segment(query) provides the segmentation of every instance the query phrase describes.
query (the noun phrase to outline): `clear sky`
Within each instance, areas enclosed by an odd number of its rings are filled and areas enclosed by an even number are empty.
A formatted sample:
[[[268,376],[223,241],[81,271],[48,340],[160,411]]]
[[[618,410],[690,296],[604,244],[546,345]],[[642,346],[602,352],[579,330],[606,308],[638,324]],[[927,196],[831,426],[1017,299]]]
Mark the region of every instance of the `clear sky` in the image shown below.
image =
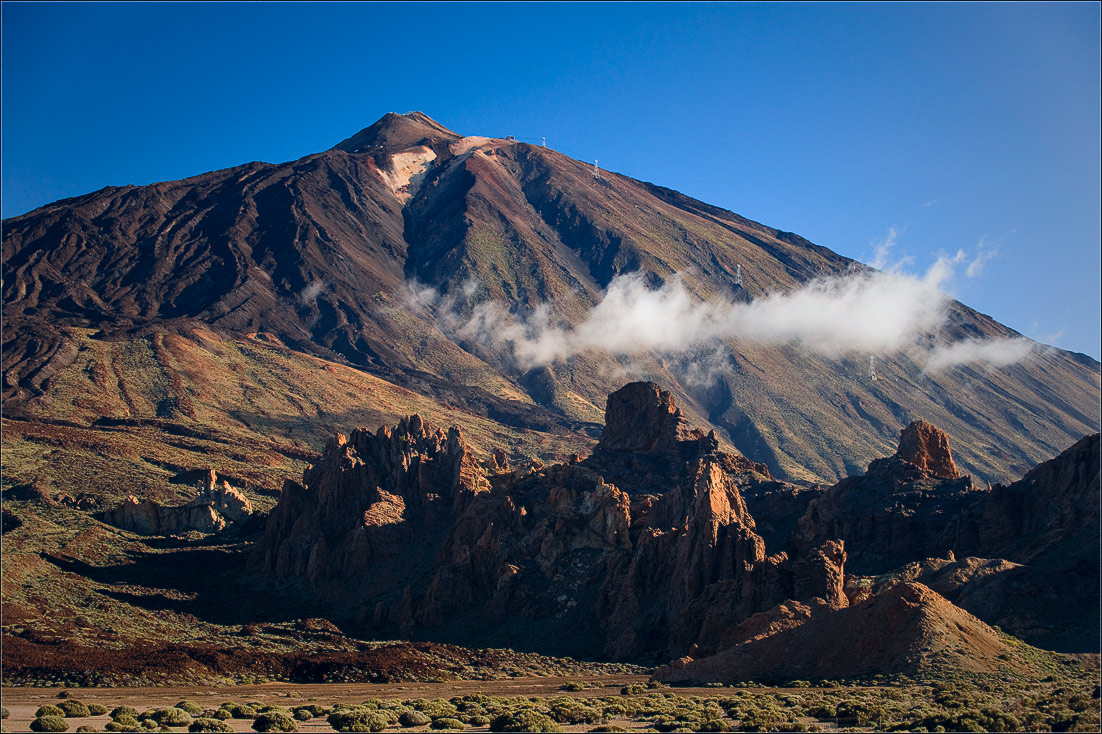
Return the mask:
[[[923,271],[940,252],[988,253],[984,272],[954,280],[953,295],[1031,337],[1100,358],[1100,333],[1100,176],[1100,3],[870,4],[679,3],[669,4],[41,3],[4,2],[2,9],[2,216],[103,187],[174,179],[255,160],[281,162],[325,149],[391,111],[420,110],[462,134],[514,135],[586,160],[600,159],[601,167],[664,185],[868,262],[879,244],[892,237],[892,258],[913,257],[912,270]]]

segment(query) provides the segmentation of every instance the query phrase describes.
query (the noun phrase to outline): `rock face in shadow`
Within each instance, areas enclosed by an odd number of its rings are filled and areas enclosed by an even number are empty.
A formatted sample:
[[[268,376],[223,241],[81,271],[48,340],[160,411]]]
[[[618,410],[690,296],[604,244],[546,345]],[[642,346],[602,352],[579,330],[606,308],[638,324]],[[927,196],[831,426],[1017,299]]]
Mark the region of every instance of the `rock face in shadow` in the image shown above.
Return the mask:
[[[251,558],[254,571],[274,583],[292,583],[357,610],[362,622],[414,636],[434,636],[469,643],[638,660],[662,660],[693,647],[715,647],[727,626],[794,596],[838,606],[846,604],[841,584],[845,554],[840,544],[826,544],[819,555],[794,565],[784,554],[768,555],[739,489],[772,480],[764,466],[718,450],[715,438],[687,428],[671,396],[651,383],[632,383],[608,397],[606,429],[593,455],[580,462],[509,471],[499,456],[487,461],[491,474],[474,463],[458,432],[433,432],[415,417],[397,427],[331,441],[320,464],[305,473],[303,486],[288,486]]]
[[[194,531],[205,533],[219,532],[236,523],[242,523],[250,518],[254,512],[251,503],[242,493],[232,488],[226,480],[219,481],[215,472],[212,468],[200,483],[197,496],[185,505],[177,506],[165,506],[148,499],[142,500],[130,495],[122,504],[106,512],[105,519],[109,524],[144,535],[169,535]]]
[[[970,476],[961,476],[953,464],[947,436],[938,429],[923,422],[915,422],[902,431],[899,449],[893,457],[873,460],[865,475],[842,480],[810,501],[794,532],[793,543],[798,548],[814,548],[829,539],[845,539],[850,573],[873,575],[890,571],[911,561],[943,555],[949,551],[962,552],[977,547],[979,527],[975,517],[987,492],[975,486]]]

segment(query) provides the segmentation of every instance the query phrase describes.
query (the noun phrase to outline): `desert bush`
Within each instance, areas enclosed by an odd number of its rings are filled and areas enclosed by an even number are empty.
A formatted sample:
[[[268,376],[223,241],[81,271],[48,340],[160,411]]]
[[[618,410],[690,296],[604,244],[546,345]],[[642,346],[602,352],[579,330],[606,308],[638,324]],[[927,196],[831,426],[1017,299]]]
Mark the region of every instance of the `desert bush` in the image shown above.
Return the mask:
[[[58,706],[51,704],[47,704],[37,709],[35,713],[35,718],[40,718],[49,716],[52,717],[65,717],[65,712]]]
[[[75,731],[79,734],[83,734],[91,732],[96,732],[98,731],[95,726],[89,725],[83,725],[78,727]]]
[[[327,723],[338,732],[377,732],[382,731],[389,725],[389,719],[384,715],[372,710],[363,708],[356,708],[336,710],[336,706],[334,711],[327,717]]]
[[[322,706],[315,704],[308,704],[295,707],[292,712],[293,715],[300,720],[306,720],[326,714],[327,710]],[[308,718],[302,718],[302,715],[306,715]]]
[[[187,711],[174,707],[169,708],[159,708],[154,710],[147,715],[143,714],[142,718],[154,721],[158,724],[171,727],[187,726],[192,723],[193,718]]]
[[[194,717],[199,716],[203,713],[203,707],[192,701],[188,700],[183,700],[175,704],[175,708],[182,709],[190,715]]]
[[[257,715],[256,709],[248,705],[242,704],[233,704],[228,707],[224,705],[224,710],[228,711],[231,718],[238,719],[254,719]]]
[[[222,720],[205,717],[195,719],[188,728],[188,732],[208,732],[221,733],[234,731],[231,725]]]
[[[114,719],[124,715],[137,719],[139,712],[135,709],[129,706],[119,706],[110,711],[110,717]]]
[[[91,715],[88,707],[83,703],[75,699],[66,699],[56,705],[64,712],[65,717],[70,718],[83,718]]]
[[[101,715],[108,713],[108,709],[105,705],[97,703],[86,704],[90,715],[96,716]]]
[[[620,695],[624,696],[644,694],[648,688],[641,684],[631,684],[621,688]]]
[[[483,714],[467,716],[465,720],[469,725],[479,727],[488,725],[491,720],[490,716]]]
[[[148,730],[157,729],[160,727],[154,720],[150,719],[144,719],[139,722],[141,727]]]
[[[729,724],[721,719],[707,719],[700,722],[698,726],[694,728],[700,732],[728,732],[732,729]]]
[[[503,714],[493,719],[490,723],[489,730],[493,732],[562,732],[562,727],[548,716],[529,709],[525,709]]]
[[[279,711],[268,711],[257,716],[252,725],[253,730],[260,732],[292,732],[297,729],[297,725],[294,719],[287,713]]]
[[[69,726],[64,717],[55,715],[47,715],[35,718],[30,724],[30,730],[34,732],[63,732],[68,730]]]
[[[141,730],[141,725],[135,717],[126,713],[121,713],[108,723],[104,727],[106,731],[121,732],[134,732]]]
[[[233,718],[231,711],[229,709],[221,708],[211,713],[209,717],[203,717],[206,718],[211,718],[219,720],[227,720]]]
[[[431,717],[424,713],[416,710],[413,710],[402,713],[399,717],[399,722],[402,727],[414,727],[427,725],[433,721]]]
[[[430,725],[430,729],[437,730],[461,730],[466,728],[466,725],[461,721],[457,719],[449,717],[439,717],[441,718],[434,719]]]

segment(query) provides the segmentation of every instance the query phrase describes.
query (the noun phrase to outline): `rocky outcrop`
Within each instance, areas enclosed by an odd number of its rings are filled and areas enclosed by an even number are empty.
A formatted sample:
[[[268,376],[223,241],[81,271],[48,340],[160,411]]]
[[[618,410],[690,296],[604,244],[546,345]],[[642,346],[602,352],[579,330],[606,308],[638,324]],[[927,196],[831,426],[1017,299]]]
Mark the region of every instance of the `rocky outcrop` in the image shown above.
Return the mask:
[[[935,476],[947,479],[959,479],[961,475],[954,462],[947,435],[936,427],[923,421],[914,421],[901,431],[898,449],[894,457],[913,464]]]
[[[981,671],[993,669],[1005,660],[1014,662],[1011,648],[1003,642],[995,630],[920,583],[899,583],[852,607],[837,609],[791,601],[751,618],[733,630],[723,649],[714,655],[681,658],[656,670],[655,679],[667,682],[731,682],[745,680],[835,679],[887,674],[916,675],[933,666]]]
[[[840,545],[824,547],[820,560],[792,564],[784,554],[769,556],[740,491],[771,480],[765,466],[719,451],[716,437],[688,429],[670,394],[651,383],[632,383],[609,396],[605,429],[593,456],[564,464],[510,469],[502,454],[476,464],[454,428],[446,438],[412,417],[394,429],[331,440],[320,463],[305,473],[302,486],[290,484],[273,513],[250,563],[271,582],[296,584],[358,614],[363,623],[404,635],[429,635],[481,646],[523,647],[550,652],[639,660],[661,660],[700,645],[715,647],[727,626],[800,594],[837,603],[844,556]]]
[[[809,503],[793,534],[792,545],[802,553],[836,537],[845,540],[849,572],[864,575],[886,573],[912,561],[942,556],[951,551],[961,554],[977,548],[979,528],[976,515],[987,492],[975,486],[970,477],[946,478],[947,474],[955,474],[947,439],[940,430],[921,422],[915,422],[902,432],[899,450],[893,457],[873,460],[864,476],[847,478],[822,492]]]
[[[210,469],[199,484],[197,496],[186,504],[179,506],[167,506],[148,499],[140,499],[132,495],[128,496],[124,502],[106,513],[105,520],[112,525],[144,535],[169,535],[194,531],[205,533],[214,533],[222,531],[232,524],[244,522],[252,516],[253,508],[248,498],[232,487],[223,479],[220,483],[214,470]]]
[[[409,583],[423,583],[431,573],[435,553],[455,519],[488,484],[457,427],[445,432],[428,425],[417,415],[409,416],[393,428],[383,427],[374,433],[360,429],[330,439],[319,462],[304,472],[302,484],[287,482],[277,505],[269,515],[264,532],[251,557],[250,565],[274,583],[292,582],[330,599],[373,606],[382,599],[401,594]]]

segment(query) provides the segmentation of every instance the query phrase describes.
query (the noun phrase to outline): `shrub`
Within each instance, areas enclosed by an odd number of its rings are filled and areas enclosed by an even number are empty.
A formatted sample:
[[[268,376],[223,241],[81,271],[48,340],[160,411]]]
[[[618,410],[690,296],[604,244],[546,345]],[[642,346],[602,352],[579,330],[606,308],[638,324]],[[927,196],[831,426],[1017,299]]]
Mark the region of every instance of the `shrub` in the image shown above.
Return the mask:
[[[256,709],[248,705],[238,704],[232,704],[224,709],[230,713],[231,718],[238,719],[254,719],[257,715]]]
[[[220,708],[212,713],[209,718],[220,720],[225,720],[233,718],[232,714],[230,710],[224,708]]]
[[[108,713],[108,709],[105,705],[97,703],[86,704],[90,715],[96,716],[101,715]]]
[[[171,727],[186,726],[192,723],[192,716],[186,711],[179,708],[174,707],[170,708],[159,708],[154,710],[147,716],[143,714],[143,718],[150,719],[158,724]]]
[[[338,732],[376,732],[383,731],[389,724],[388,717],[370,709],[360,708],[334,710],[327,718],[327,723]]]
[[[51,715],[47,715],[38,717],[30,723],[30,730],[36,732],[62,732],[67,731],[69,727],[63,716]]]
[[[485,726],[489,724],[491,720],[489,716],[482,714],[468,716],[466,720],[467,723],[473,726]]]
[[[126,713],[122,713],[106,724],[105,731],[130,732],[134,732],[140,730],[141,726],[138,720],[133,716]]]
[[[150,730],[158,728],[158,724],[151,719],[147,719],[140,721],[140,726],[145,729]]]
[[[287,713],[280,711],[269,711],[259,715],[253,722],[252,727],[255,731],[262,732],[292,732],[297,729],[297,725],[294,719]]]
[[[192,701],[188,700],[182,700],[175,705],[175,708],[182,709],[190,715],[194,717],[199,716],[203,713],[204,708]]]
[[[65,718],[83,718],[91,715],[88,706],[75,699],[68,699],[60,702],[57,707],[64,711]]]
[[[129,706],[120,706],[110,711],[110,715],[112,719],[125,715],[137,719],[139,712],[135,709]]]
[[[615,725],[602,725],[589,730],[590,732],[613,733],[617,734],[630,732],[631,730]]]
[[[461,721],[457,719],[448,717],[434,719],[430,725],[430,729],[439,730],[461,730],[466,728],[466,725]]]
[[[95,732],[97,731],[96,727],[89,725],[82,725],[75,730],[78,734],[82,734],[90,732]]]
[[[0,719],[7,719],[11,713],[4,707],[0,707]]]
[[[494,732],[562,732],[561,726],[549,717],[532,710],[525,709],[503,714],[493,719],[490,724],[489,731]]]
[[[399,717],[399,722],[402,727],[415,727],[428,725],[432,721],[431,717],[419,711],[413,710],[402,713]]]
[[[50,716],[51,717],[65,717],[65,712],[59,707],[51,704],[47,704],[37,709],[35,713],[35,717],[38,718]]]
[[[188,732],[214,732],[221,733],[234,731],[232,727],[223,720],[208,718],[196,718],[188,728]]]

